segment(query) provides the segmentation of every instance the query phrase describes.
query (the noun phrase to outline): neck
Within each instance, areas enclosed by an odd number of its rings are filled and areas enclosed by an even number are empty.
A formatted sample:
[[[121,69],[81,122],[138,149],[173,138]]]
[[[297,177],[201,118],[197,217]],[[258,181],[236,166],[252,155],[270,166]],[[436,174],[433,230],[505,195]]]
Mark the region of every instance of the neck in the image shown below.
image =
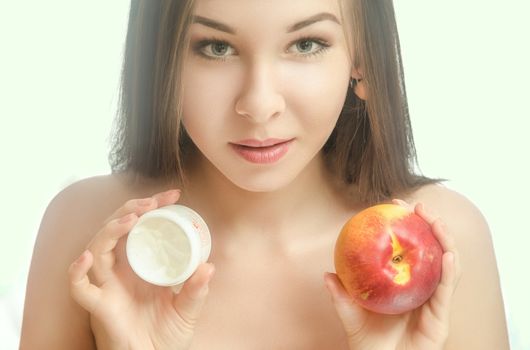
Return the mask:
[[[298,226],[304,222],[308,223],[308,218],[315,217],[321,217],[323,211],[332,210],[340,205],[347,205],[332,181],[323,161],[322,156],[318,155],[299,175],[295,180],[281,188],[268,192],[254,192],[243,189],[233,184],[210,163],[204,159],[199,162],[190,175],[191,181],[186,187],[182,200],[202,213],[208,221],[219,227],[223,227],[232,232],[251,232],[273,234],[278,234],[289,231],[289,227]]]

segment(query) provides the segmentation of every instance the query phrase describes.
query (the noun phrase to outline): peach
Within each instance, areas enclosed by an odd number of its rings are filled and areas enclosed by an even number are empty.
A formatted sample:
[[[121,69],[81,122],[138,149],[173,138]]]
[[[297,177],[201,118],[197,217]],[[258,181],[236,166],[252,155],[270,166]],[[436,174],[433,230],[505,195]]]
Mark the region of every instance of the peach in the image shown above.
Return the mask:
[[[399,314],[419,307],[429,299],[439,283],[441,274],[441,261],[443,250],[431,230],[431,226],[419,216],[402,206],[391,204],[382,204],[365,209],[354,216],[343,226],[335,246],[335,266],[337,275],[348,293],[359,304],[370,311],[386,314]]]

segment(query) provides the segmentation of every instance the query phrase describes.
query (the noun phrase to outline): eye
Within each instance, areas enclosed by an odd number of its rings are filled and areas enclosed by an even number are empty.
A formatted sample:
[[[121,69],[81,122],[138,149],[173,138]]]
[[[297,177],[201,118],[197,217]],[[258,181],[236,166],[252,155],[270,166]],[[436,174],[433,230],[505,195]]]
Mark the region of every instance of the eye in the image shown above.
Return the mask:
[[[235,54],[235,50],[227,42],[219,40],[204,40],[194,45],[194,51],[206,58],[213,59],[225,59],[231,55]]]
[[[302,40],[304,41],[299,41],[296,45],[297,48],[300,52],[305,53],[311,52],[313,47],[315,43],[313,41],[307,40]]]
[[[321,53],[331,46],[323,40],[315,38],[303,38],[298,40],[289,47],[288,52],[292,52],[301,56],[310,56],[315,55]]]
[[[210,44],[211,48],[211,52],[216,56],[223,56],[228,52],[230,47],[229,46],[228,44],[221,42],[218,42]]]

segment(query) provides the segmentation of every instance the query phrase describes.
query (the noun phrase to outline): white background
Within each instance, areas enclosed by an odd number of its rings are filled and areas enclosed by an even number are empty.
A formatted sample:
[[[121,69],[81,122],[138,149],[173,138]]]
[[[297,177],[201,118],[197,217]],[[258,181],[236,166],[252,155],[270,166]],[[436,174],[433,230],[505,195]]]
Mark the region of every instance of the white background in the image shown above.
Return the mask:
[[[511,340],[513,349],[530,349],[530,312],[528,274],[530,241],[528,180],[530,176],[529,152],[530,110],[528,103],[530,92],[530,23],[530,3],[524,0],[490,1],[469,0],[465,1],[449,0],[442,2],[412,0],[395,3],[401,39],[410,109],[421,170],[428,176],[449,178],[448,186],[466,195],[482,210],[491,227],[500,271]],[[26,276],[36,231],[46,205],[59,190],[77,179],[108,172],[107,155],[110,131],[117,101],[118,81],[129,2],[124,0],[80,2],[58,0],[17,2],[0,0],[0,105],[1,205],[2,229],[0,233],[0,350],[17,348]]]

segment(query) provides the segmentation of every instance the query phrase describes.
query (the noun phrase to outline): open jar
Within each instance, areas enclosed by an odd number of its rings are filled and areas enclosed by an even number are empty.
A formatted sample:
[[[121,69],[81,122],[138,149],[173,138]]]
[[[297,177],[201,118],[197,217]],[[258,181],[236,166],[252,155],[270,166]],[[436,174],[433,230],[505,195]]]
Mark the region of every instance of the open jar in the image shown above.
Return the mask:
[[[142,215],[129,233],[126,244],[126,255],[132,269],[142,279],[150,283],[161,286],[178,286],[185,282],[194,272],[200,263],[207,261],[211,250],[211,238],[209,230],[205,222],[198,213],[188,207],[181,205],[169,205],[148,212]]]

